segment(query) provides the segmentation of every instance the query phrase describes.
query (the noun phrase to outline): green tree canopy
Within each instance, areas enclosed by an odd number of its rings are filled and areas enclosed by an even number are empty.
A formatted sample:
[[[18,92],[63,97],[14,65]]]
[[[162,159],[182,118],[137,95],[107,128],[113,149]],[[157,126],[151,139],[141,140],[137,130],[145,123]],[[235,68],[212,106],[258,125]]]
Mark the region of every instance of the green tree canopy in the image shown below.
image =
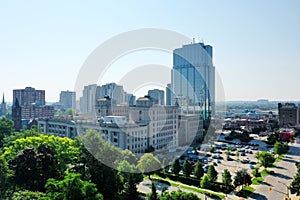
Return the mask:
[[[139,172],[136,166],[131,164],[128,162],[124,160],[125,161],[120,162],[118,168],[118,173],[120,181],[120,185],[122,186],[122,190],[121,192],[122,198],[120,199],[125,200],[138,199],[137,184],[143,180],[143,176]]]
[[[204,175],[204,171],[202,165],[203,164],[199,161],[197,161],[194,171],[194,175],[199,179]]]
[[[242,185],[246,185],[246,184],[250,185],[252,183],[251,178],[251,177],[248,173],[246,169],[242,169],[238,171],[237,170],[234,180],[234,186],[236,187]]]
[[[148,174],[150,179],[150,174],[153,172],[158,170],[161,169],[161,164],[159,160],[152,154],[150,153],[146,153],[139,159],[138,164],[137,166],[140,171],[145,174]]]
[[[274,145],[274,153],[280,155],[287,153],[288,149],[289,151],[289,146],[287,144],[283,144],[280,142],[276,142]]]
[[[8,119],[4,117],[0,118],[0,148],[2,148],[4,143],[3,139],[6,137],[10,136],[13,132],[14,128],[14,124],[13,121]]]
[[[225,188],[230,189],[232,186],[232,178],[230,172],[229,173],[228,169],[225,169],[223,174],[222,177],[222,182]]]
[[[53,200],[59,200],[63,199],[68,200],[77,200],[81,199],[94,200],[102,200],[103,196],[99,193],[98,192],[96,187],[95,184],[85,181],[82,180],[80,174],[71,173],[67,173],[63,180],[59,180],[51,179],[48,180],[45,186],[47,195],[49,197]]]
[[[146,196],[146,200],[158,200],[159,198],[156,188],[155,182],[154,184],[152,181],[151,186],[151,193],[150,193]]]
[[[256,154],[256,158],[258,158],[260,162],[261,166],[265,167],[263,168],[272,167],[273,165],[273,164],[275,161],[276,160],[274,155],[272,153],[268,152],[259,152]]]
[[[297,170],[297,172],[293,179],[293,180],[290,184],[289,188],[292,194],[296,194],[298,197],[300,194],[300,165],[298,165]]]
[[[187,160],[186,159],[183,165],[183,172],[187,178],[188,177],[190,176],[192,171],[192,167],[189,161]]]
[[[201,180],[200,183],[200,187],[202,188],[206,188],[207,189],[211,188],[211,183],[209,179],[207,174],[205,174]]]
[[[217,179],[218,174],[214,166],[213,165],[209,165],[207,173],[207,176],[210,182],[215,182]]]
[[[179,171],[180,173],[181,168],[180,163],[178,158],[175,158],[172,163],[172,172],[176,175],[178,175]]]

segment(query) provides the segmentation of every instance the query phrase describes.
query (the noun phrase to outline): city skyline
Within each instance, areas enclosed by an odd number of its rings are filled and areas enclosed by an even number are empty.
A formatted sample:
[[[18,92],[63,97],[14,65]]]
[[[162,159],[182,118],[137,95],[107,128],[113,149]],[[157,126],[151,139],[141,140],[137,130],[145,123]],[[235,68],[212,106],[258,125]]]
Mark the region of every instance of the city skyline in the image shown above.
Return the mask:
[[[31,1],[27,2],[4,2],[0,9],[0,23],[3,28],[1,33],[0,62],[2,73],[0,93],[4,92],[6,102],[12,102],[12,90],[29,86],[46,91],[46,102],[58,102],[60,91],[74,89],[75,81],[81,66],[90,53],[99,45],[113,36],[131,30],[148,27],[152,27],[173,30],[210,45],[214,47],[213,62],[223,82],[226,101],[239,100],[252,100],[265,99],[283,101],[299,101],[297,90],[300,60],[299,56],[300,48],[300,42],[298,38],[300,31],[298,24],[300,17],[299,9],[300,5],[299,1],[266,1],[236,2],[231,6],[230,2],[204,2],[195,1],[174,3],[170,1],[163,2],[155,1],[146,3],[137,1],[123,2],[108,2],[103,3],[95,2],[88,4],[61,2],[53,2],[39,3]],[[172,67],[172,55],[155,51],[134,54],[122,59],[113,65],[117,69],[154,63]],[[118,75],[104,81],[118,83]],[[136,13],[128,13],[132,9],[136,10]],[[77,94],[78,98],[82,94]]]

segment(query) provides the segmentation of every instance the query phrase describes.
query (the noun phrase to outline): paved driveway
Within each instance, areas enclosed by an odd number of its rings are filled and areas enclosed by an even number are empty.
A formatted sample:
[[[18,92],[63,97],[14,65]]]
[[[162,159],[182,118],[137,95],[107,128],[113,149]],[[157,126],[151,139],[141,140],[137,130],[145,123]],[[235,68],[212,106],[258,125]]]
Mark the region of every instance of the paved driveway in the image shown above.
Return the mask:
[[[262,184],[258,185],[251,185],[256,189],[255,191],[250,197],[253,199],[262,199],[282,200],[287,194],[287,186],[285,185],[289,185],[293,179],[293,177],[296,173],[297,167],[296,169],[295,161],[300,159],[300,145],[298,144],[294,144],[290,146],[290,149],[287,155],[281,161],[277,163],[277,167],[272,169],[273,170],[275,171],[275,174],[264,177],[264,181]],[[291,195],[292,200],[293,199],[300,199],[295,197],[295,195]],[[272,188],[271,192],[270,188]]]

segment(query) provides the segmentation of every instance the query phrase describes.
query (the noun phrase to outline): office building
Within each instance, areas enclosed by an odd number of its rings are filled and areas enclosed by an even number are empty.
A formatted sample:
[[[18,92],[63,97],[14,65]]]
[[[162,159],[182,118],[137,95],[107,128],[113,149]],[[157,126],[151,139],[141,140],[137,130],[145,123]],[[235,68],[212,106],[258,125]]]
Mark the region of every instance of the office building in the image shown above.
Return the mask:
[[[62,106],[63,109],[66,109],[75,108],[76,104],[76,93],[72,91],[68,91],[68,90],[66,91],[61,91],[60,95],[60,99],[59,102]]]
[[[198,140],[202,140],[203,138],[203,121],[200,116],[201,115],[193,114],[179,114],[178,117],[178,145],[181,146],[189,145],[193,144]]]
[[[82,97],[80,97],[80,113],[85,114],[94,114],[95,110],[96,96],[97,89],[97,85],[95,84],[91,84],[93,85],[84,86],[83,93]]]
[[[212,46],[201,43],[191,43],[193,44],[184,45],[180,48],[173,50],[173,66],[171,80],[171,89],[173,93],[171,103],[173,105],[178,104],[181,108],[183,112],[188,114],[195,113],[201,113],[204,119],[208,119],[212,113],[214,109],[215,95],[215,68],[212,61]]]
[[[166,105],[169,105],[167,106],[171,105],[171,101],[172,97],[171,94],[172,96],[171,84],[167,84],[166,91]]]
[[[279,126],[282,127],[292,127],[296,126],[300,124],[300,108],[298,107],[293,103],[284,103],[286,104],[279,103],[278,106],[279,122]]]
[[[36,89],[31,87],[27,87],[24,89],[17,89],[13,90],[13,102],[15,102],[17,98],[20,106],[26,106],[34,104],[38,106],[46,105],[45,104],[45,90],[34,90]]]
[[[45,90],[35,90],[35,89],[31,87],[27,87],[24,89],[17,89],[13,90],[13,96],[14,104],[18,103],[18,105],[14,106],[19,109],[20,106],[21,110],[20,114],[21,116],[21,120],[28,120],[36,118],[50,117],[48,118],[54,117],[54,108],[53,106],[45,105]]]
[[[149,96],[160,105],[164,105],[165,104],[164,101],[164,91],[162,90],[156,89],[152,89],[154,90],[149,90],[148,92],[148,96]]]

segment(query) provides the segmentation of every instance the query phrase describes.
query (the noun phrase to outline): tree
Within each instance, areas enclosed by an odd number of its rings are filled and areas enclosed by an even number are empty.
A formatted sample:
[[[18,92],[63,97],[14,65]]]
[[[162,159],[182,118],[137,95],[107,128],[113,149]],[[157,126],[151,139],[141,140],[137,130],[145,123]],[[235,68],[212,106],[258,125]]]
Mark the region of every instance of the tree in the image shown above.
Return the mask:
[[[278,140],[278,134],[274,134],[276,133],[269,135],[267,139],[267,142],[266,143],[271,145],[275,144]]]
[[[2,148],[4,143],[3,140],[6,137],[12,134],[12,133],[14,129],[14,125],[13,121],[8,119],[4,117],[0,118],[0,148]]]
[[[199,161],[197,161],[194,171],[194,175],[199,179],[204,175],[204,171],[202,165],[203,164]]]
[[[183,171],[186,177],[189,177],[192,171],[192,167],[189,161],[187,160],[186,159],[183,165]]]
[[[289,188],[292,194],[295,194],[295,192],[298,197],[300,194],[300,165],[298,165],[297,170],[297,172],[293,179],[293,180],[290,184]]]
[[[240,151],[236,151],[236,156],[238,161],[239,159],[240,153],[238,152]]]
[[[12,200],[34,200],[45,199],[45,200],[49,198],[46,198],[46,194],[41,192],[37,192],[25,190],[24,191],[20,191],[16,192],[13,193]]]
[[[226,152],[227,158],[229,156],[231,152],[231,149],[228,145],[226,148]]]
[[[45,185],[47,197],[48,197],[54,200],[58,200],[62,199],[69,200],[85,199],[94,200],[102,200],[103,196],[99,193],[98,192],[95,184],[85,181],[82,180],[80,174],[71,173],[67,173],[63,180],[57,180],[50,178]]]
[[[208,178],[211,183],[216,181],[217,179],[218,174],[217,171],[216,171],[214,166],[212,165],[211,164],[208,168],[207,175]]]
[[[122,183],[118,184],[119,178],[116,170],[104,164],[94,156],[103,150],[98,149],[103,146],[103,139],[100,135],[93,131],[89,131],[77,140],[80,152],[79,157],[73,168],[74,172],[82,174],[82,178],[89,180],[96,185],[97,189],[104,197],[104,199],[118,199],[118,195],[124,187],[120,185]],[[85,146],[81,141],[85,142]]]
[[[152,181],[151,188],[151,193],[147,195],[146,200],[158,200],[159,199],[157,191],[156,192],[156,187],[154,183]]]
[[[259,168],[255,167],[253,171],[252,170],[252,175],[255,177],[260,177],[261,175],[260,171],[259,173]]]
[[[248,185],[246,184],[250,185],[252,183],[251,178],[251,177],[248,173],[246,169],[242,169],[238,171],[237,170],[234,180],[234,186],[236,187],[242,185]]]
[[[13,181],[14,179],[14,184],[21,187],[25,189],[34,191],[37,190],[36,180],[38,175],[37,170],[37,164],[36,166],[37,161],[35,149],[31,147],[27,147],[18,154],[14,159],[10,160],[9,161],[9,168],[15,172],[14,174]]]
[[[44,191],[44,186],[49,178],[56,178],[58,174],[58,171],[56,167],[57,165],[57,160],[55,154],[55,153],[47,143],[44,143],[40,145],[37,150],[37,156],[36,154],[37,160],[36,158],[37,178],[36,180],[37,184],[37,190],[40,191]]]
[[[287,153],[287,152],[289,148],[289,146],[285,144],[283,144],[280,142],[276,142],[274,145],[274,153],[280,155]]]
[[[260,162],[261,166],[265,167],[263,168],[272,167],[273,165],[273,164],[275,161],[276,160],[273,154],[268,152],[258,152],[256,156],[256,158],[258,158]]]
[[[211,182],[208,177],[209,176],[205,174],[200,182],[200,187],[203,188],[209,189],[211,186]]]
[[[9,169],[8,164],[1,156],[0,158],[0,196],[5,196],[8,191],[8,189],[10,186],[10,178],[12,175],[12,171]]]
[[[178,175],[179,171],[180,173],[181,168],[180,164],[179,159],[175,158],[172,163],[172,172],[176,175]]]
[[[161,164],[159,160],[152,154],[150,153],[146,153],[139,159],[138,164],[137,166],[140,171],[145,174],[148,174],[150,180],[151,180],[151,176],[150,178],[151,173],[160,169],[161,169]]]
[[[121,198],[119,199],[126,200],[138,199],[137,184],[143,180],[142,174],[138,173],[138,170],[135,165],[133,165],[128,162],[124,160],[120,164],[119,162],[118,170],[118,174],[120,182],[120,183],[123,187],[121,193]]]
[[[222,177],[222,182],[225,188],[226,187],[228,189],[230,189],[232,186],[232,180],[230,172],[226,169],[225,169],[223,174]]]

